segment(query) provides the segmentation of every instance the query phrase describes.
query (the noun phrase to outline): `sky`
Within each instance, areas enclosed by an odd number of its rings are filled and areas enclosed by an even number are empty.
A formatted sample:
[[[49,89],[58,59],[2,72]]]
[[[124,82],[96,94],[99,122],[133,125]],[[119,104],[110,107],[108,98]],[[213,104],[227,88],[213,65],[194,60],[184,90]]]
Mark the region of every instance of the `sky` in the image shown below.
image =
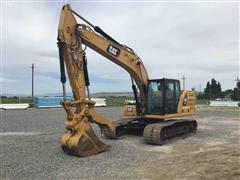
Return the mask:
[[[232,89],[236,84],[235,80],[239,74],[239,3],[235,1],[201,1],[193,2],[189,1],[135,2],[100,2],[54,1],[50,2],[42,1],[36,2],[2,1],[1,6],[1,69],[0,78],[2,94],[20,94],[31,95],[31,64],[35,64],[35,94],[60,93],[62,88],[60,81],[58,51],[56,43],[58,22],[62,6],[69,2],[73,9],[94,24],[99,26],[116,40],[132,48],[141,58],[149,74],[150,79],[169,78],[181,79],[185,75],[187,89],[194,87],[198,90],[203,90],[209,80],[214,78],[221,83],[223,90]],[[88,67],[91,85],[90,92],[131,91],[130,75],[124,70],[87,47]],[[67,92],[71,91],[69,84],[67,84]],[[78,23],[83,23],[79,18]]]

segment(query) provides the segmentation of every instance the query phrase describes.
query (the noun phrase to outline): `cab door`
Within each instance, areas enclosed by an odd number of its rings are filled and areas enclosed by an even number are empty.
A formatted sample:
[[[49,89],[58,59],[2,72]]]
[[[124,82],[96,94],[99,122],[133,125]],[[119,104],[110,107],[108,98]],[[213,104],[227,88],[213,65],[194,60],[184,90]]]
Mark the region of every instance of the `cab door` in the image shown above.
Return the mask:
[[[164,108],[165,114],[177,113],[178,104],[180,93],[180,84],[178,80],[175,80],[165,79],[165,91]]]

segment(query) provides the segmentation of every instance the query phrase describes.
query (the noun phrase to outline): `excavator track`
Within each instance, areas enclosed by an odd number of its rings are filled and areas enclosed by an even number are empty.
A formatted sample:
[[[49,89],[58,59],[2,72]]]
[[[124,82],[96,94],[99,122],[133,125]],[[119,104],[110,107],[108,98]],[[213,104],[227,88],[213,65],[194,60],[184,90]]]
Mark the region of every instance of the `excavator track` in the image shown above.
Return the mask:
[[[146,143],[156,145],[160,145],[164,144],[164,142],[174,137],[179,136],[183,134],[191,133],[195,133],[197,130],[197,122],[196,120],[182,119],[175,119],[170,120],[166,120],[161,122],[149,124],[150,125],[145,126],[143,133],[144,139]]]

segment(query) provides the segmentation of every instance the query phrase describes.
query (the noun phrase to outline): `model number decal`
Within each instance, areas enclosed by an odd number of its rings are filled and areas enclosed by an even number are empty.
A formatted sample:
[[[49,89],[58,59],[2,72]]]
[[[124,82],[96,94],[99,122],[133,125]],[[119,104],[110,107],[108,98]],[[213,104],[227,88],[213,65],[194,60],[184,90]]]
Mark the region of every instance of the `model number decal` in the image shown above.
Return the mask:
[[[117,56],[120,54],[120,49],[112,45],[109,45],[107,49],[107,52],[111,53],[112,55]]]

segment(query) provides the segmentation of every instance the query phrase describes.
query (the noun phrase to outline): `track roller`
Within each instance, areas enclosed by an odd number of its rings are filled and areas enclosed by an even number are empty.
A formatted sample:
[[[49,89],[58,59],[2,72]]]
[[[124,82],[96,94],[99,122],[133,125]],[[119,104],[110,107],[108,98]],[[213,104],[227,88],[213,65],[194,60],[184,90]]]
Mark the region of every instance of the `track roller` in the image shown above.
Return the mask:
[[[156,145],[161,145],[167,140],[180,135],[190,133],[195,133],[197,130],[197,121],[195,120],[180,119],[176,119],[174,120],[167,120],[160,122],[147,125],[144,129],[143,135],[146,143]]]

